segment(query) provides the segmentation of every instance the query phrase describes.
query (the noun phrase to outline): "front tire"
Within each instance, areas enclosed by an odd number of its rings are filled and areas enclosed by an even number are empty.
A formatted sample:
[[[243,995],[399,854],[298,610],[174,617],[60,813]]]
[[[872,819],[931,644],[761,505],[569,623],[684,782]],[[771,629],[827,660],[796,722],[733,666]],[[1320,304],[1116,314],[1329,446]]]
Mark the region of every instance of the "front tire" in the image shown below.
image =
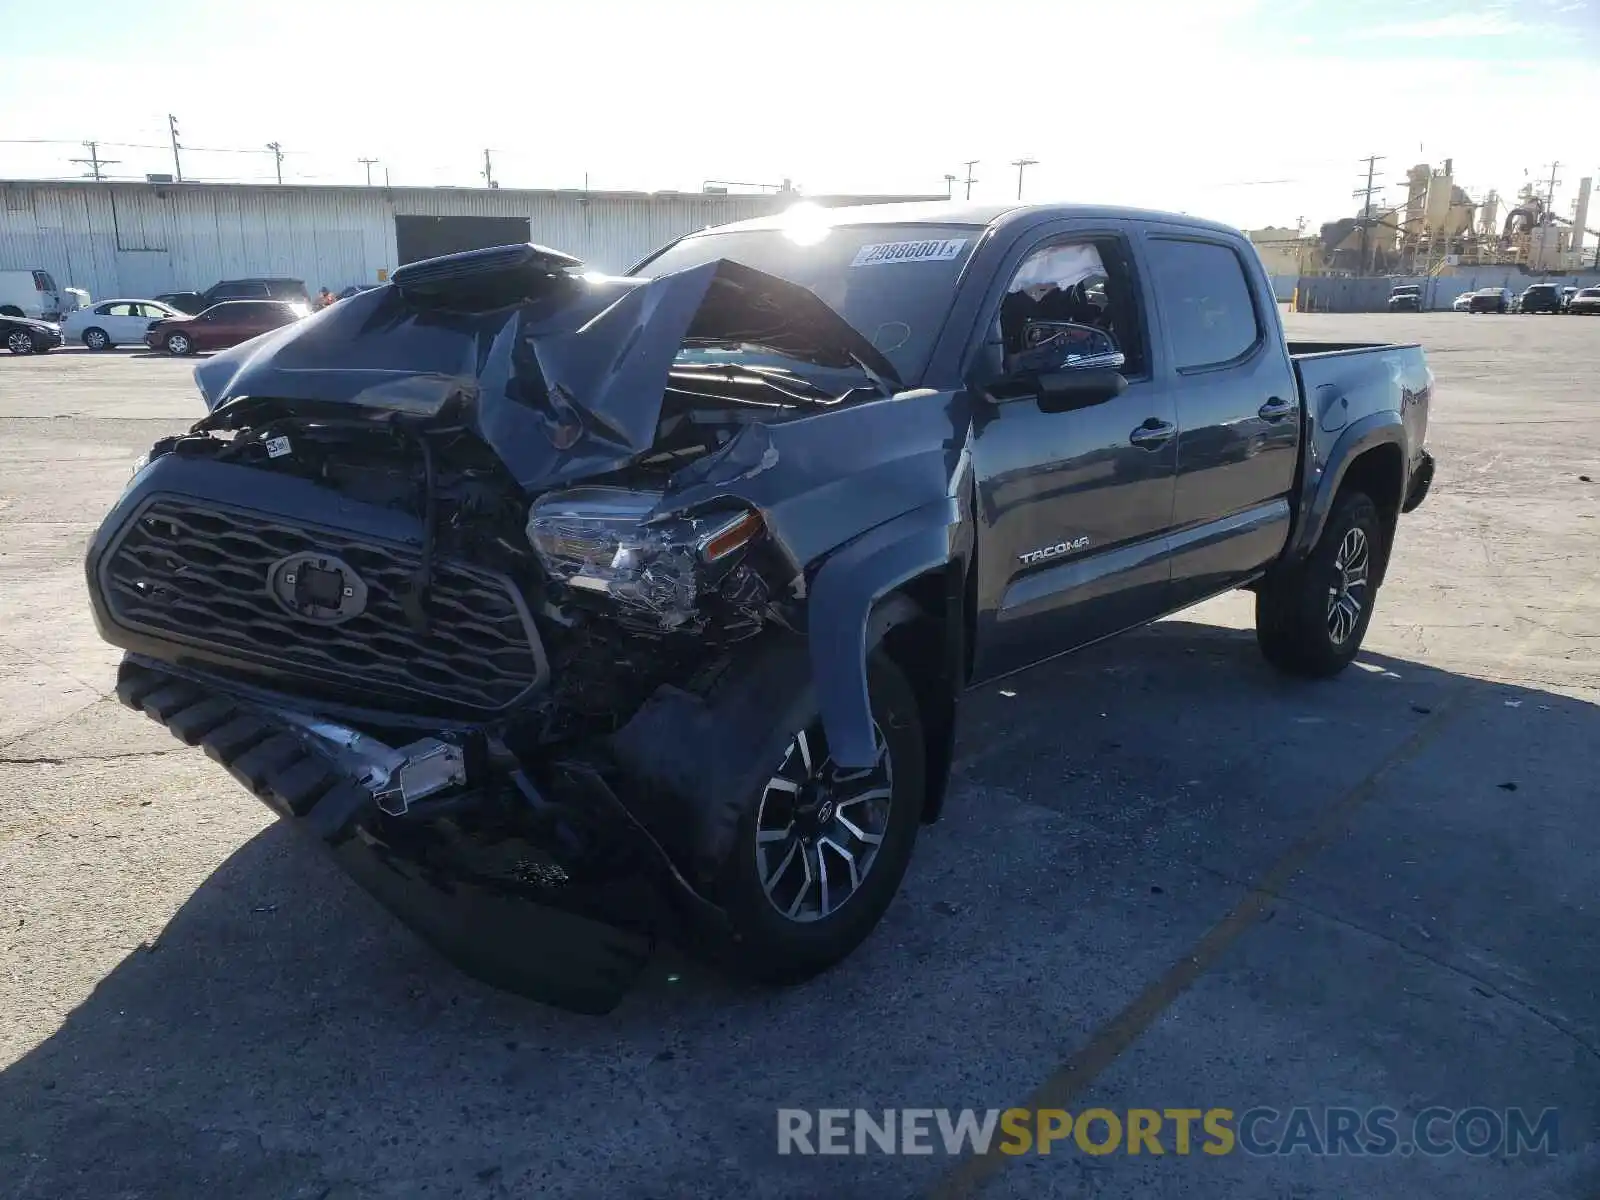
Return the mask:
[[[834,766],[819,718],[797,733],[761,794],[750,799],[741,818],[733,854],[718,887],[718,899],[730,918],[733,933],[715,957],[732,972],[764,983],[794,984],[815,976],[850,955],[873,930],[891,904],[907,868],[921,819],[926,783],[923,735],[914,692],[903,673],[885,656],[876,652],[869,660],[869,693],[880,753],[877,764],[860,772]]]
[[[193,344],[186,334],[174,333],[168,335],[164,343],[165,348],[168,354],[174,356],[185,356],[193,353]]]
[[[1263,584],[1256,591],[1256,626],[1258,645],[1268,662],[1287,673],[1308,678],[1329,678],[1343,671],[1357,655],[1371,619],[1376,593],[1376,569],[1385,544],[1377,505],[1364,492],[1352,491],[1339,495],[1320,540],[1304,562]]]
[[[25,330],[16,330],[7,335],[6,342],[7,349],[13,355],[24,356],[34,354],[36,349],[32,335]]]
[[[112,348],[112,344],[108,334],[103,330],[97,327],[91,327],[85,331],[82,337],[82,341],[86,348],[92,351],[104,351]]]

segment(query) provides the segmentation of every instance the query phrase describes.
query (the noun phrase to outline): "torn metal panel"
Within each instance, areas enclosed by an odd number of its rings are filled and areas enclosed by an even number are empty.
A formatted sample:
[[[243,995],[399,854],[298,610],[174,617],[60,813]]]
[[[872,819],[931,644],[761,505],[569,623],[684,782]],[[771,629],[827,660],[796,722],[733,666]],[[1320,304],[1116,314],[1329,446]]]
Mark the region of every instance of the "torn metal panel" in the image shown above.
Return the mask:
[[[219,427],[252,419],[260,412],[353,409],[382,420],[395,415],[431,422],[461,422],[499,456],[520,486],[531,491],[617,470],[652,448],[669,372],[685,341],[744,342],[754,340],[786,356],[831,367],[856,365],[893,382],[894,367],[862,336],[806,289],[733,262],[719,261],[653,279],[596,277],[555,269],[537,258],[511,271],[490,259],[479,263],[498,291],[468,271],[433,279],[423,292],[396,283],[352,297],[308,319],[215,356],[195,369],[196,382]]]

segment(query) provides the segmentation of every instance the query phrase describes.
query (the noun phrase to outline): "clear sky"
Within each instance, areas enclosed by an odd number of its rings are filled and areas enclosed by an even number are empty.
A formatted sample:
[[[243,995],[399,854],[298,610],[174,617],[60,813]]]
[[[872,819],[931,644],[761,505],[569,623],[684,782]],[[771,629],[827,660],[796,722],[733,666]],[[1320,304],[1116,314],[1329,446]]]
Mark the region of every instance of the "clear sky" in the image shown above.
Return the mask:
[[[1566,211],[1581,175],[1600,175],[1600,0],[923,0],[808,0],[569,0],[495,4],[480,0],[188,0],[82,0],[41,8],[36,0],[0,0],[0,178],[76,175],[81,146],[21,143],[22,139],[102,140],[101,153],[127,176],[171,169],[165,114],[177,114],[183,143],[251,153],[184,152],[186,176],[270,180],[269,141],[283,145],[285,181],[361,182],[360,156],[376,157],[395,183],[477,185],[486,146],[502,186],[697,190],[706,179],[773,183],[788,177],[807,192],[939,192],[975,158],[975,199],[1016,195],[1015,158],[1030,157],[1025,198],[1091,200],[1184,210],[1248,226],[1318,222],[1354,212],[1359,158],[1377,153],[1391,203],[1410,164],[1454,158],[1457,180],[1478,198],[1492,186],[1507,194],[1560,159],[1559,210]]]

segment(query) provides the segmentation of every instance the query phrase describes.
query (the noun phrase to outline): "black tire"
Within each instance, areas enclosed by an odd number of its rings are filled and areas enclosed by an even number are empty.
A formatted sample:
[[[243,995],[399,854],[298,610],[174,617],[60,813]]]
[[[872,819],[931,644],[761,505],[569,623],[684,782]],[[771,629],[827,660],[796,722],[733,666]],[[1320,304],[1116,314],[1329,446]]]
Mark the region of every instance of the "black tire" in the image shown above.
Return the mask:
[[[762,796],[750,798],[740,819],[734,849],[717,888],[717,899],[732,921],[732,937],[721,945],[704,947],[718,964],[735,974],[768,984],[794,984],[815,976],[848,956],[867,938],[890,906],[906,871],[921,820],[926,784],[923,736],[914,691],[902,672],[885,656],[875,653],[869,661],[869,692],[873,712],[892,769],[889,804],[878,847],[856,889],[829,914],[802,921],[785,915],[763,885],[757,841]],[[808,731],[820,761],[826,758],[819,722],[813,721]],[[789,880],[774,866],[771,876],[775,896]],[[844,861],[829,854],[830,878],[838,878]],[[852,808],[859,822],[863,810]],[[823,860],[819,842],[814,852]],[[781,845],[772,851],[781,859]],[[800,847],[802,857],[811,851]]]
[[[194,353],[194,346],[191,338],[181,333],[171,333],[165,339],[163,345],[166,352],[172,356],[186,356]]]
[[[86,348],[92,351],[103,351],[113,349],[114,345],[106,331],[98,327],[91,327],[84,332],[81,339]]]
[[[1373,581],[1385,547],[1379,511],[1370,497],[1359,491],[1347,491],[1337,498],[1322,536],[1309,556],[1297,566],[1262,583],[1256,592],[1256,628],[1258,645],[1269,663],[1290,674],[1310,678],[1329,678],[1343,671],[1357,655],[1371,619],[1377,591]],[[1364,548],[1364,584],[1348,585],[1338,560],[1358,544]],[[1359,614],[1350,619],[1349,600],[1359,601]],[[1335,606],[1342,610],[1336,618]]]
[[[23,356],[34,354],[38,349],[37,344],[29,333],[24,329],[6,333],[5,340],[6,347],[12,355]]]

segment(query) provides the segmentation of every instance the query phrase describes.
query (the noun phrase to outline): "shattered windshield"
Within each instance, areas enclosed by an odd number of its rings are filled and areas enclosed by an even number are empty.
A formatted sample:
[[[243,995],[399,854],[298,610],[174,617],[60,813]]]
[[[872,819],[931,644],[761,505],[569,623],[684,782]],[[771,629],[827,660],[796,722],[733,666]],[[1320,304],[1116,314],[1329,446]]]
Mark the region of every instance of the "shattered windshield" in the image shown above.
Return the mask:
[[[658,276],[726,258],[806,287],[846,320],[892,363],[901,379],[910,382],[920,378],[953,300],[956,281],[983,230],[977,226],[916,225],[837,227],[809,231],[802,239],[783,229],[741,230],[692,236],[673,245],[638,269],[638,275]],[[689,346],[678,357],[685,362],[715,361],[731,352],[725,347]]]

